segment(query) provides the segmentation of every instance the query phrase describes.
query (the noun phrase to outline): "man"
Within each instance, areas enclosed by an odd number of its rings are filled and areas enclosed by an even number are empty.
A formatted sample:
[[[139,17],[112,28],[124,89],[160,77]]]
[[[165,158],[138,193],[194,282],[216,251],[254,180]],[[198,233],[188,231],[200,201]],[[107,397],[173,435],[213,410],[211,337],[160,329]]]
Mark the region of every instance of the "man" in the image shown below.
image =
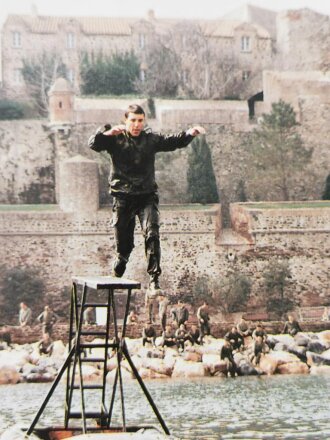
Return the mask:
[[[45,306],[43,311],[37,318],[37,319],[41,324],[42,322],[42,332],[44,336],[46,333],[50,336],[51,336],[54,323],[57,321],[57,317],[55,313],[51,310],[49,306]]]
[[[32,312],[30,308],[23,302],[20,303],[19,318],[19,325],[22,327],[26,326],[31,324],[32,320]]]
[[[192,345],[197,344],[199,345],[200,343],[200,332],[196,325],[193,324],[189,332],[192,344]]]
[[[54,344],[50,337],[51,336],[47,333],[44,333],[42,339],[38,344],[38,348],[40,356],[41,355],[45,354],[43,355],[51,356],[53,352]]]
[[[237,326],[233,326],[229,332],[227,332],[224,338],[225,340],[229,341],[231,345],[233,350],[240,350],[241,346],[245,345],[244,344],[244,340],[243,336],[239,333],[236,327]]]
[[[175,333],[171,326],[172,325],[166,325],[166,327],[162,334],[161,346],[164,347],[171,347],[176,346],[176,340]]]
[[[178,349],[184,351],[185,343],[186,341],[190,341],[192,344],[192,340],[190,335],[187,331],[184,324],[182,323],[176,331],[175,333],[176,343]]]
[[[210,320],[209,315],[208,308],[208,304],[205,300],[202,305],[198,308],[197,313],[197,317],[200,330],[200,345],[203,345],[204,336],[210,334],[210,330],[209,321]]]
[[[177,323],[177,324],[179,328],[182,324],[185,326],[189,318],[189,312],[187,308],[184,303],[180,300],[178,302],[178,307],[176,311]]]
[[[227,366],[227,370],[230,375],[230,376],[234,377],[236,372],[237,368],[233,355],[233,349],[230,342],[229,341],[225,339],[220,351],[220,359],[225,361]]]
[[[302,331],[302,330],[297,320],[296,321],[292,315],[288,315],[288,321],[286,321],[282,332],[284,334],[288,334],[292,336],[295,336],[297,333]]]
[[[155,318],[154,320],[155,314],[155,310],[157,303],[157,291],[150,288],[146,290],[145,299],[145,304],[146,312],[148,316],[148,323],[155,323]]]
[[[167,310],[169,302],[168,298],[165,296],[163,292],[161,292],[158,296],[158,306],[159,308],[158,313],[162,329],[162,331],[165,331],[166,330],[167,318]]]
[[[145,253],[147,260],[147,269],[150,279],[150,288],[159,289],[159,275],[161,274],[160,257],[159,217],[157,185],[155,179],[155,156],[157,152],[170,151],[188,146],[195,136],[206,131],[201,127],[193,127],[174,135],[165,136],[144,130],[145,122],[145,112],[141,106],[135,104],[129,106],[125,114],[125,124],[111,127],[107,124],[102,131],[98,130],[96,134],[89,139],[89,147],[98,152],[105,151],[111,156],[112,170],[110,178],[110,193],[114,197],[113,210],[114,215],[113,222],[115,233],[117,256],[113,266],[113,275],[120,278],[125,272],[127,263],[134,246],[134,239],[135,219],[138,217],[144,236]]]
[[[150,343],[155,347],[156,336],[156,332],[154,328],[151,323],[147,323],[142,332],[142,343],[144,347],[147,342]]]

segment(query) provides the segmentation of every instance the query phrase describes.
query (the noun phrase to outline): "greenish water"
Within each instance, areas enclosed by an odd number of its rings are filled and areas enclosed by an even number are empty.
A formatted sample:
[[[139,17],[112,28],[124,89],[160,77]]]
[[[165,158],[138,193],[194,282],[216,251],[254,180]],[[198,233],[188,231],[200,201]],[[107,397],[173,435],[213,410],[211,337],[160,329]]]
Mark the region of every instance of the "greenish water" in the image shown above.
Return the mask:
[[[145,382],[172,434],[182,439],[198,440],[233,439],[306,439],[314,440],[330,438],[330,377],[314,376],[282,376],[269,377],[209,378],[201,380],[180,381],[176,380]],[[20,423],[28,427],[51,385],[48,384],[23,384],[12,386],[0,386],[0,432],[16,423]],[[158,424],[153,412],[136,381],[130,381],[124,384],[126,403],[127,424],[146,423]],[[38,426],[58,425],[63,423],[63,404],[62,389],[58,389],[49,404]],[[96,401],[90,398],[88,404],[95,409]],[[120,421],[119,404],[115,408],[115,414]]]

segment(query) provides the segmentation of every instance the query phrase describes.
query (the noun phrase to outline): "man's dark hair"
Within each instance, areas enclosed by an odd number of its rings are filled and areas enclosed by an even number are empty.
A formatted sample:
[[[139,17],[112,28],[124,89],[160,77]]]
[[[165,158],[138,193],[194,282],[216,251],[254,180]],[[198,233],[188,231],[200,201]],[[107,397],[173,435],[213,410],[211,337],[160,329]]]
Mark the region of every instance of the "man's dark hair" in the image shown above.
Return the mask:
[[[131,104],[127,109],[125,113],[125,118],[127,118],[129,113],[140,114],[146,115],[143,109],[140,105],[136,104]]]

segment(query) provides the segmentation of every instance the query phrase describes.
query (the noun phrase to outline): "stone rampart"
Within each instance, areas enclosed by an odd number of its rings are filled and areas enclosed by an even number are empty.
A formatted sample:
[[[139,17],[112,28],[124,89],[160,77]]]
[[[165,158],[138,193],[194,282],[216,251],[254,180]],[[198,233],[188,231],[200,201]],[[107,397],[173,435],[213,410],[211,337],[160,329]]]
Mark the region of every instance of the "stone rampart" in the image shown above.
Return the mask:
[[[270,204],[268,210],[266,207],[258,209],[258,203],[248,204],[231,204],[231,218],[233,229],[237,232],[249,239],[251,243],[258,243],[259,246],[286,246],[290,243],[300,247],[314,247],[325,250],[328,248],[330,233],[330,209],[326,207],[295,208],[293,202],[288,202],[289,208],[276,207],[276,203]]]
[[[272,259],[283,258],[289,262],[293,281],[289,288],[292,296],[298,295],[300,306],[323,305],[328,301],[329,233],[329,208],[279,210],[273,209],[258,209],[248,204],[237,204],[232,206],[232,224],[236,232],[250,238],[250,247],[241,246],[240,242],[223,245],[218,241],[220,218],[219,207],[183,206],[161,206],[162,285],[169,295],[191,295],[197,280],[204,276],[216,285],[235,271],[246,275],[252,281],[251,307],[262,307],[264,303],[263,287],[261,282],[263,272]],[[112,215],[110,207],[90,213],[70,213],[61,211],[55,205],[51,210],[38,212],[18,211],[0,212],[0,258],[8,268],[19,267],[34,267],[39,268],[46,287],[46,301],[64,316],[67,311],[69,297],[63,295],[64,289],[70,287],[72,276],[109,275],[115,252],[115,246],[111,220]],[[139,226],[136,226],[135,246],[128,264],[126,277],[142,281],[142,291],[137,293],[136,299],[139,304],[144,303],[144,291],[148,285],[142,233]],[[228,258],[229,254],[235,258]]]

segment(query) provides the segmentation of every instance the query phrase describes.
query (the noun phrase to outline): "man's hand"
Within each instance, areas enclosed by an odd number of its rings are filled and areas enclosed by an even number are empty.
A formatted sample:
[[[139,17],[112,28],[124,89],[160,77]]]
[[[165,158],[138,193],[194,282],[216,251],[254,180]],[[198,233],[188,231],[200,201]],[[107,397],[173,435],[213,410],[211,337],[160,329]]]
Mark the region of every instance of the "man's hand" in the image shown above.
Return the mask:
[[[109,136],[115,136],[121,134],[125,131],[126,127],[125,125],[118,125],[111,128],[111,129],[104,132],[103,133],[104,135]]]
[[[196,136],[200,134],[204,134],[206,133],[206,129],[205,131],[204,127],[199,126],[195,126],[187,130],[187,134],[192,136]]]

